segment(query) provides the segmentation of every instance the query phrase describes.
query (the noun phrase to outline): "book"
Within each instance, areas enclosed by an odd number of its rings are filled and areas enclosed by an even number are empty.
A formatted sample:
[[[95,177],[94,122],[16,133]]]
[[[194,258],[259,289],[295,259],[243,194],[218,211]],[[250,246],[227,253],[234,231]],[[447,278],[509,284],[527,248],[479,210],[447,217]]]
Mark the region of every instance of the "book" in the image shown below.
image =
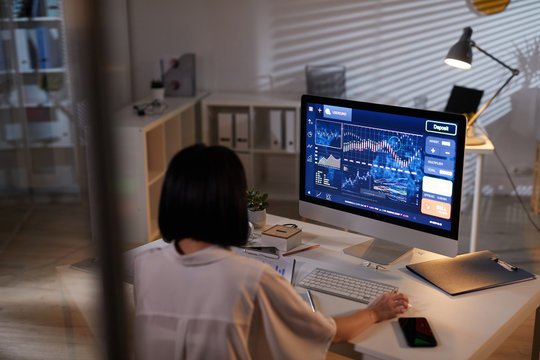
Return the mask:
[[[487,250],[467,254],[459,255],[454,258],[448,258],[433,260],[416,264],[406,265],[407,269],[416,274],[452,296],[514,283],[529,280],[535,279],[535,275],[501,260],[496,254]]]

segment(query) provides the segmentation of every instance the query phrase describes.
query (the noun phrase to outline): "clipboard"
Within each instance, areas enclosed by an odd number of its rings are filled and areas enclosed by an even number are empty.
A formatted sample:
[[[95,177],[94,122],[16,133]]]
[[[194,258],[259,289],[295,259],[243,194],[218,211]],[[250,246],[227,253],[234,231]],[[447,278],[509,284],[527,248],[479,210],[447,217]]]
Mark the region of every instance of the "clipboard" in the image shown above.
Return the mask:
[[[431,283],[450,295],[458,295],[466,293],[520,282],[535,279],[535,275],[501,260],[496,254],[488,250],[485,250],[467,254],[459,255],[454,258],[449,258],[433,260],[421,263],[406,265],[407,269]]]

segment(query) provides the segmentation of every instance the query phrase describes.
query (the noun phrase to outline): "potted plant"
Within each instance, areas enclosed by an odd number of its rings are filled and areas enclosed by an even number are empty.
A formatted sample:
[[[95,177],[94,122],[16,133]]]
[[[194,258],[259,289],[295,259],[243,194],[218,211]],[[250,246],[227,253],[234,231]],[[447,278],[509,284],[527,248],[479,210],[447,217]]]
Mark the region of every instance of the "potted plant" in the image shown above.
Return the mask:
[[[266,223],[266,210],[268,207],[268,193],[262,193],[258,190],[253,188],[247,191],[247,200],[248,216],[248,220],[252,223],[255,228],[259,228],[263,227]]]
[[[157,100],[160,102],[164,101],[164,96],[165,90],[163,82],[161,80],[153,79],[150,84],[152,92],[152,96],[153,100]]]

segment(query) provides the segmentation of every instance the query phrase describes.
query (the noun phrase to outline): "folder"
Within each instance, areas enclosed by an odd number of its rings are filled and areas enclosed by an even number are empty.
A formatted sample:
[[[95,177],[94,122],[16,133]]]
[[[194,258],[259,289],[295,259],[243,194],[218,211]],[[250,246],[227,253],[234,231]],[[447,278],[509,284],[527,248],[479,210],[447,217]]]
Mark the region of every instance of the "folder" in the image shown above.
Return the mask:
[[[273,150],[282,150],[282,110],[270,110],[269,114],[270,122],[270,148]]]
[[[529,280],[535,279],[535,275],[505,262],[498,257],[495,253],[487,250],[457,256],[453,258],[438,259],[406,266],[408,270],[418,275],[452,296],[514,283]]]
[[[233,147],[233,120],[232,113],[217,113],[218,131],[218,144],[224,146],[231,148]]]
[[[248,150],[249,145],[249,135],[248,114],[246,113],[235,113],[234,118],[235,142],[235,150]]]
[[[295,117],[295,112],[292,110],[286,110],[285,113],[285,148],[287,152],[295,152],[295,130],[296,126]]]
[[[28,72],[32,71],[30,55],[29,50],[29,45],[27,33],[27,29],[15,29],[15,36],[17,56],[19,68],[19,72]]]

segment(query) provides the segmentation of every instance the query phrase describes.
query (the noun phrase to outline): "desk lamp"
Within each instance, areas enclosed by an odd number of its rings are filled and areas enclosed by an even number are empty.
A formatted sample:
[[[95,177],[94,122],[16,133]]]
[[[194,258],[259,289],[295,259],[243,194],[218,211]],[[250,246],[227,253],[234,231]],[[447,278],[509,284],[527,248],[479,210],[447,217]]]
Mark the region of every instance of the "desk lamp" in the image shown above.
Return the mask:
[[[519,74],[519,70],[510,67],[478,46],[471,38],[472,34],[472,27],[467,27],[463,29],[463,33],[458,42],[451,47],[445,60],[445,63],[449,65],[457,68],[469,70],[472,66],[472,46],[506,68],[511,71],[511,75],[495,93],[467,122],[467,134],[466,145],[481,145],[486,141],[481,138],[475,137],[473,125],[479,116],[490,104],[493,100],[511,80],[515,76]]]

